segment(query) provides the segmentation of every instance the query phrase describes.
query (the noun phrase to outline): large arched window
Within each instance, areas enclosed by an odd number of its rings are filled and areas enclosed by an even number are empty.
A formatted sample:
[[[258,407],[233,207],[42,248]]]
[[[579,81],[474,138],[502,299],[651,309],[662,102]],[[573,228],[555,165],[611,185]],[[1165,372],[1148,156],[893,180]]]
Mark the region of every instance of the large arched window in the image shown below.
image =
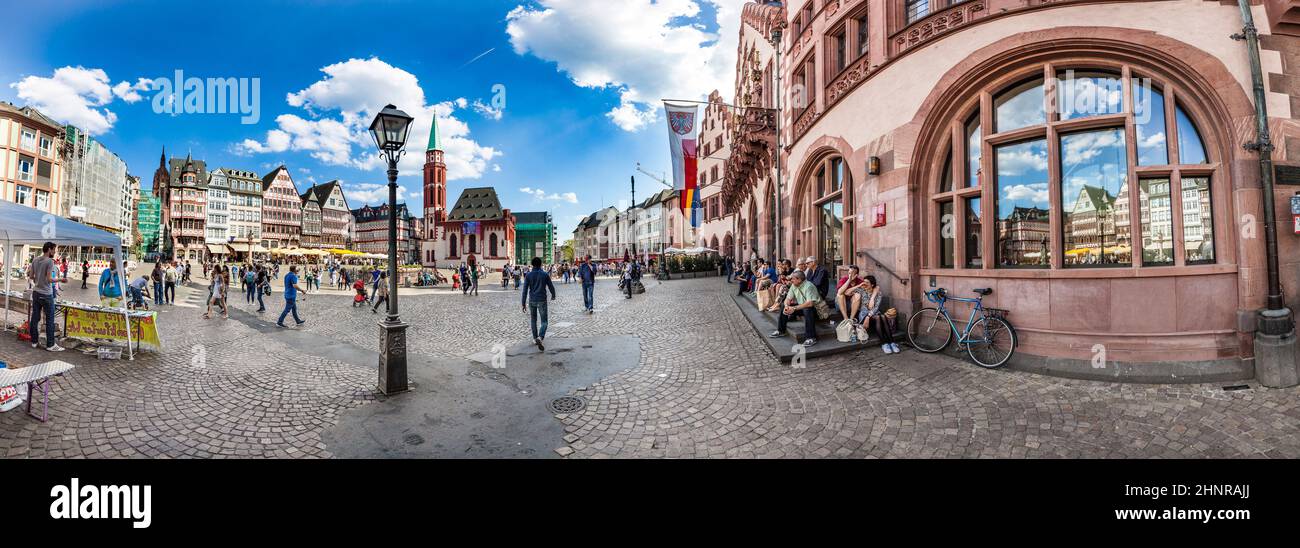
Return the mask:
[[[459,239],[457,235],[452,235],[449,239],[449,256],[454,257],[459,256],[458,249],[458,241]]]
[[[846,264],[845,251],[849,246],[846,239],[845,220],[846,189],[851,185],[848,168],[842,156],[830,155],[814,163],[808,173],[807,178],[800,186],[799,194],[795,202],[796,256],[812,255],[829,271],[834,272],[838,266]]]
[[[467,247],[468,253],[475,254],[473,253],[478,253],[477,246],[477,235],[471,233],[468,237],[468,243]]]
[[[489,256],[494,257],[498,256],[498,240],[497,235],[494,231],[490,236],[489,241]]]
[[[930,187],[930,213],[937,237],[930,238],[932,266],[940,268],[1050,268],[1151,267],[1213,263],[1215,259],[1211,177],[1218,165],[1173,84],[1147,77],[1140,67],[1098,62],[1082,66],[1039,66],[1020,71],[969,98],[961,116],[951,122],[943,146],[941,167]]]

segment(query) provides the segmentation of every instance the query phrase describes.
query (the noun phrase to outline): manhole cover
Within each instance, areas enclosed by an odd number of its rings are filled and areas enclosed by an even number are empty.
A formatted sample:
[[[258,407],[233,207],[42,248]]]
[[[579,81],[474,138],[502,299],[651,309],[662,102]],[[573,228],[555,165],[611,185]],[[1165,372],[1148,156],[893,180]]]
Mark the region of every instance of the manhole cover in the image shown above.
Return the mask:
[[[556,414],[568,414],[575,413],[584,409],[586,405],[585,399],[575,396],[563,396],[550,401],[547,405],[548,409]]]

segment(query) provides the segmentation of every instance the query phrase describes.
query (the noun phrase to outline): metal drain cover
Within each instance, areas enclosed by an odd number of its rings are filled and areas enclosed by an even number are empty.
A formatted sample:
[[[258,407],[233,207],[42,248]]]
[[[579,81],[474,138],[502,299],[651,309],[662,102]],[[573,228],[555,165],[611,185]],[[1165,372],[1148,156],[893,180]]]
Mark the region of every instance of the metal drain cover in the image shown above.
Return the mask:
[[[547,408],[555,414],[569,414],[578,412],[585,409],[587,403],[585,399],[577,396],[563,396],[552,400],[547,404]]]

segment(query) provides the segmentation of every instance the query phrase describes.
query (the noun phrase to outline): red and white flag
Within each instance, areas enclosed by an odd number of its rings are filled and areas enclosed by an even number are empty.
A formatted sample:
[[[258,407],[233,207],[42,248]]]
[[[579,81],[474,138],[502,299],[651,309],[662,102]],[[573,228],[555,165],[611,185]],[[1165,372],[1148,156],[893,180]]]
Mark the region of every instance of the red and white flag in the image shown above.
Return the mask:
[[[687,214],[689,208],[693,206],[697,184],[697,148],[696,127],[697,107],[693,105],[677,105],[665,102],[666,117],[669,125],[669,141],[673,167],[673,177],[679,196],[679,203],[683,214]]]

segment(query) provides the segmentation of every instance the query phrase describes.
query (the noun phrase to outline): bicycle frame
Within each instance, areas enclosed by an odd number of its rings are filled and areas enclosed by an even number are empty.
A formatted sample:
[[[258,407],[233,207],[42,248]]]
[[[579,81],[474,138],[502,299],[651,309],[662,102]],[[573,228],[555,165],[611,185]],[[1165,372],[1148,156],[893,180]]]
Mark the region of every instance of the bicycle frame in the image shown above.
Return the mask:
[[[936,304],[937,310],[949,324],[951,329],[957,336],[959,345],[975,342],[990,342],[987,337],[981,340],[973,341],[969,339],[969,335],[974,326],[974,322],[978,314],[983,311],[982,297],[966,298],[950,296],[945,293],[932,292],[926,291],[927,298]],[[958,330],[945,305],[950,300],[960,302],[975,303],[973,307],[964,330]]]

